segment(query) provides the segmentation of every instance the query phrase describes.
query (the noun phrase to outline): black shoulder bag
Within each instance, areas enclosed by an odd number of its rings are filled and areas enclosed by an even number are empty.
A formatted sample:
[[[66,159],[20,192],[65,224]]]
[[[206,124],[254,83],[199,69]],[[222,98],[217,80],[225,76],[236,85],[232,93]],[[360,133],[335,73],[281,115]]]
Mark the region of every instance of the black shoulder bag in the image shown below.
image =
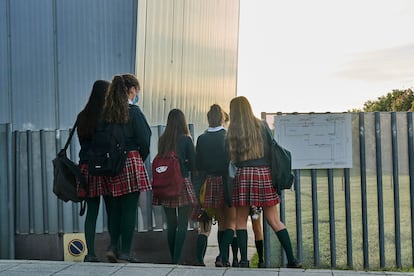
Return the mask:
[[[80,189],[84,189],[86,197],[86,180],[82,174],[80,169],[77,164],[68,158],[66,152],[72,138],[75,130],[77,126],[77,122],[75,122],[64,147],[57,155],[55,159],[52,161],[54,169],[53,192],[59,199],[65,202],[71,201],[74,202],[81,202],[81,207],[79,215],[82,216],[85,212],[85,197],[79,195],[78,190],[78,184]]]
[[[280,195],[282,190],[287,189],[291,189],[293,183],[294,177],[292,171],[291,152],[279,145],[275,140],[273,136],[269,127],[264,122],[264,126],[267,132],[270,137],[271,144],[270,145],[271,152],[270,159],[271,165],[272,183],[275,188],[277,193]]]

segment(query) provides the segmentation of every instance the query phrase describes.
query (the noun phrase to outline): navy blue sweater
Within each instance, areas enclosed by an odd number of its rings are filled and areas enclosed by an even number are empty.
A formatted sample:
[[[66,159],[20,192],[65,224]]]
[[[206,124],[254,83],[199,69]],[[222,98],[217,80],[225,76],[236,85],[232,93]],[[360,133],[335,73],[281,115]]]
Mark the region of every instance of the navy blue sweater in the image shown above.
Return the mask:
[[[125,143],[125,148],[127,151],[138,150],[144,162],[149,154],[151,131],[150,127],[144,115],[138,106],[134,105],[129,105],[129,118],[128,123],[124,125]],[[89,149],[91,143],[91,139],[78,139],[81,147],[79,154],[80,163],[87,163],[87,153]]]

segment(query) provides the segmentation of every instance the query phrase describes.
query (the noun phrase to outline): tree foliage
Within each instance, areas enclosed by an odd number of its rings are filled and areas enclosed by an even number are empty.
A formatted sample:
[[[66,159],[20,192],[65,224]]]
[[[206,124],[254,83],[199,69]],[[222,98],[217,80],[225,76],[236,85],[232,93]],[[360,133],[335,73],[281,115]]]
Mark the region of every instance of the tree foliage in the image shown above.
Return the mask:
[[[396,89],[384,96],[378,97],[378,99],[374,101],[370,100],[364,103],[363,108],[363,112],[387,111],[414,111],[414,91],[410,88],[403,90],[398,90]]]

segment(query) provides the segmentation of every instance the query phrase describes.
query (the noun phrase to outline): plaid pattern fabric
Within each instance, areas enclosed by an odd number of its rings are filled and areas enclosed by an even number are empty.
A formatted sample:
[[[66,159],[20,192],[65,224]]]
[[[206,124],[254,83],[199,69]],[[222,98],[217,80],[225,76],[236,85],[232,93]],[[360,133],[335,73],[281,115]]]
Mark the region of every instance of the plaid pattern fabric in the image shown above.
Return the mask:
[[[272,184],[271,172],[269,166],[263,166],[261,167],[241,167],[237,169],[233,184],[233,189],[232,202],[235,207],[242,206],[251,206],[253,205],[263,207],[276,205],[280,203],[280,199],[276,192],[276,191]]]
[[[148,175],[142,159],[138,151],[129,151],[125,165],[121,172],[118,176],[112,177],[107,177],[111,187],[112,196],[115,197],[121,196],[129,193],[136,192],[142,192],[152,190]]]
[[[79,164],[79,167],[83,176],[85,177],[87,184],[86,189],[87,187],[86,196],[90,198],[97,197],[98,197],[102,195],[110,195],[111,193],[111,188],[109,183],[105,177],[101,176],[95,176],[89,175],[88,170],[88,164]],[[82,191],[79,191],[79,185],[78,188],[78,194],[80,194],[81,196]]]
[[[221,176],[216,176],[208,175],[206,179],[206,189],[203,207],[206,208],[221,208],[225,206],[224,195],[223,183],[222,178]]]
[[[154,196],[152,201],[153,205],[163,205],[164,207],[175,208],[183,206],[193,205],[194,206],[196,205],[198,201],[196,197],[195,191],[191,181],[190,177],[186,177],[185,179],[184,177],[184,184],[185,188],[181,191],[181,193],[178,198],[170,199],[160,199],[155,197]]]

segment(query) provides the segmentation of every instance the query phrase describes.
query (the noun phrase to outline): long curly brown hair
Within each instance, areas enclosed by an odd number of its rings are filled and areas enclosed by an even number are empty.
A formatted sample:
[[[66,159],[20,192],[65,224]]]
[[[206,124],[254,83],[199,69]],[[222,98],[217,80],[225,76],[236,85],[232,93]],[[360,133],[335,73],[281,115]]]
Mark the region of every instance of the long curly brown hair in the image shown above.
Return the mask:
[[[234,98],[230,101],[230,125],[229,123],[227,138],[229,143],[230,157],[233,162],[237,162],[242,161],[260,158],[264,156],[263,140],[262,133],[262,125],[260,120],[254,116],[254,115],[250,104],[246,97],[241,96]]]
[[[167,123],[166,127],[163,133],[160,137],[158,143],[158,153],[162,156],[166,154],[171,151],[177,151],[177,143],[178,139],[181,135],[185,135],[190,136],[190,132],[186,121],[184,113],[179,109],[173,109],[168,113]]]
[[[103,115],[106,122],[113,123],[119,123],[124,124],[128,122],[128,94],[131,87],[136,87],[139,91],[140,85],[138,79],[134,75],[130,74],[124,74],[120,75],[115,75],[112,80],[111,84],[109,86],[108,91],[106,95],[104,108]]]

